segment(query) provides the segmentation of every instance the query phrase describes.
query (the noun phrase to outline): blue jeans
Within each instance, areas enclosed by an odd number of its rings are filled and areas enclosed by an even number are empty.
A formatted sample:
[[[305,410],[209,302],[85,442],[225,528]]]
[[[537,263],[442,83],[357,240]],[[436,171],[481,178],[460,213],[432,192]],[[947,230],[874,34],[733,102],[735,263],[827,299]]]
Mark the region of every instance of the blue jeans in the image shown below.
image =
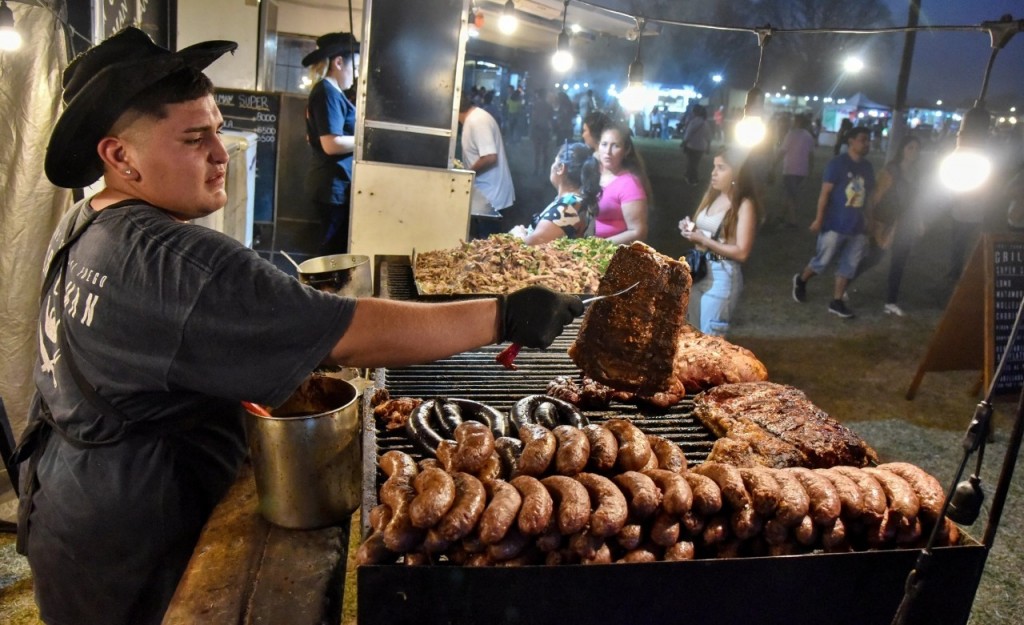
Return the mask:
[[[731,317],[737,306],[743,287],[741,264],[733,260],[708,260],[708,272],[704,279],[694,284],[691,290],[688,311],[688,322],[705,334],[724,337],[729,328]]]
[[[836,274],[849,280],[856,278],[858,266],[865,253],[868,238],[863,234],[850,235],[838,233],[833,231],[824,231],[819,234],[817,241],[816,255],[811,260],[808,265],[815,274],[821,274],[838,252],[839,258]]]

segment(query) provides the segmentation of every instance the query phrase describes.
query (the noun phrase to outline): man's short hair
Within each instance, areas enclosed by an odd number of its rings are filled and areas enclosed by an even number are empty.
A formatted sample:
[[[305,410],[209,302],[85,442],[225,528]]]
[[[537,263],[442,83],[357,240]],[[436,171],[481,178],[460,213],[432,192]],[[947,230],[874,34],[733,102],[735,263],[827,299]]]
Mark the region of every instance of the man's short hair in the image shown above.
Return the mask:
[[[848,131],[846,139],[847,143],[854,139],[862,134],[867,134],[870,139],[871,131],[869,127],[863,126],[856,126]]]

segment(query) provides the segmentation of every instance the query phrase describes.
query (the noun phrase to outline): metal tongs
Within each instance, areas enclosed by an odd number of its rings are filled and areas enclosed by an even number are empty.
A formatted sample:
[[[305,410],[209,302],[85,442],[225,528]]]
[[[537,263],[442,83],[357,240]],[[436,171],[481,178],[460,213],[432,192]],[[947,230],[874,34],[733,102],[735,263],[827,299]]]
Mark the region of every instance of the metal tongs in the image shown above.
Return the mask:
[[[523,347],[517,343],[512,343],[498,354],[495,360],[506,368],[515,371],[518,367],[513,362]],[[633,289],[639,285],[639,281],[629,286],[614,293],[589,297],[580,301],[585,307],[597,301],[608,298],[622,295]]]

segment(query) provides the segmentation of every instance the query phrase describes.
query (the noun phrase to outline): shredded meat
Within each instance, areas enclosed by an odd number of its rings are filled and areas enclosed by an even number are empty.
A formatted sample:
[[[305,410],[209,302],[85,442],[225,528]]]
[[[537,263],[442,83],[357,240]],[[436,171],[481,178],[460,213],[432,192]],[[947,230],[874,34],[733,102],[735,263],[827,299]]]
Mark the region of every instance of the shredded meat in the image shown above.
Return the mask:
[[[422,400],[410,397],[400,397],[396,399],[388,399],[375,407],[373,411],[375,416],[385,422],[385,428],[389,430],[403,428],[408,420],[410,415],[422,402]]]

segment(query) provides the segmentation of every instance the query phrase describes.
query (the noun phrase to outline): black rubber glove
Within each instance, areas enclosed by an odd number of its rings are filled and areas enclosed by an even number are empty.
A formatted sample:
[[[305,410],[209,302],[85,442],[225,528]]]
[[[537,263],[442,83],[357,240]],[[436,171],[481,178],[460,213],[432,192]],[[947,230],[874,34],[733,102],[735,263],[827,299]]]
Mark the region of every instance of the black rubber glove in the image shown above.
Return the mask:
[[[498,298],[498,313],[501,323],[500,342],[508,341],[532,348],[546,348],[561,334],[565,326],[583,313],[584,307],[579,297],[560,293],[541,286],[530,286]]]

